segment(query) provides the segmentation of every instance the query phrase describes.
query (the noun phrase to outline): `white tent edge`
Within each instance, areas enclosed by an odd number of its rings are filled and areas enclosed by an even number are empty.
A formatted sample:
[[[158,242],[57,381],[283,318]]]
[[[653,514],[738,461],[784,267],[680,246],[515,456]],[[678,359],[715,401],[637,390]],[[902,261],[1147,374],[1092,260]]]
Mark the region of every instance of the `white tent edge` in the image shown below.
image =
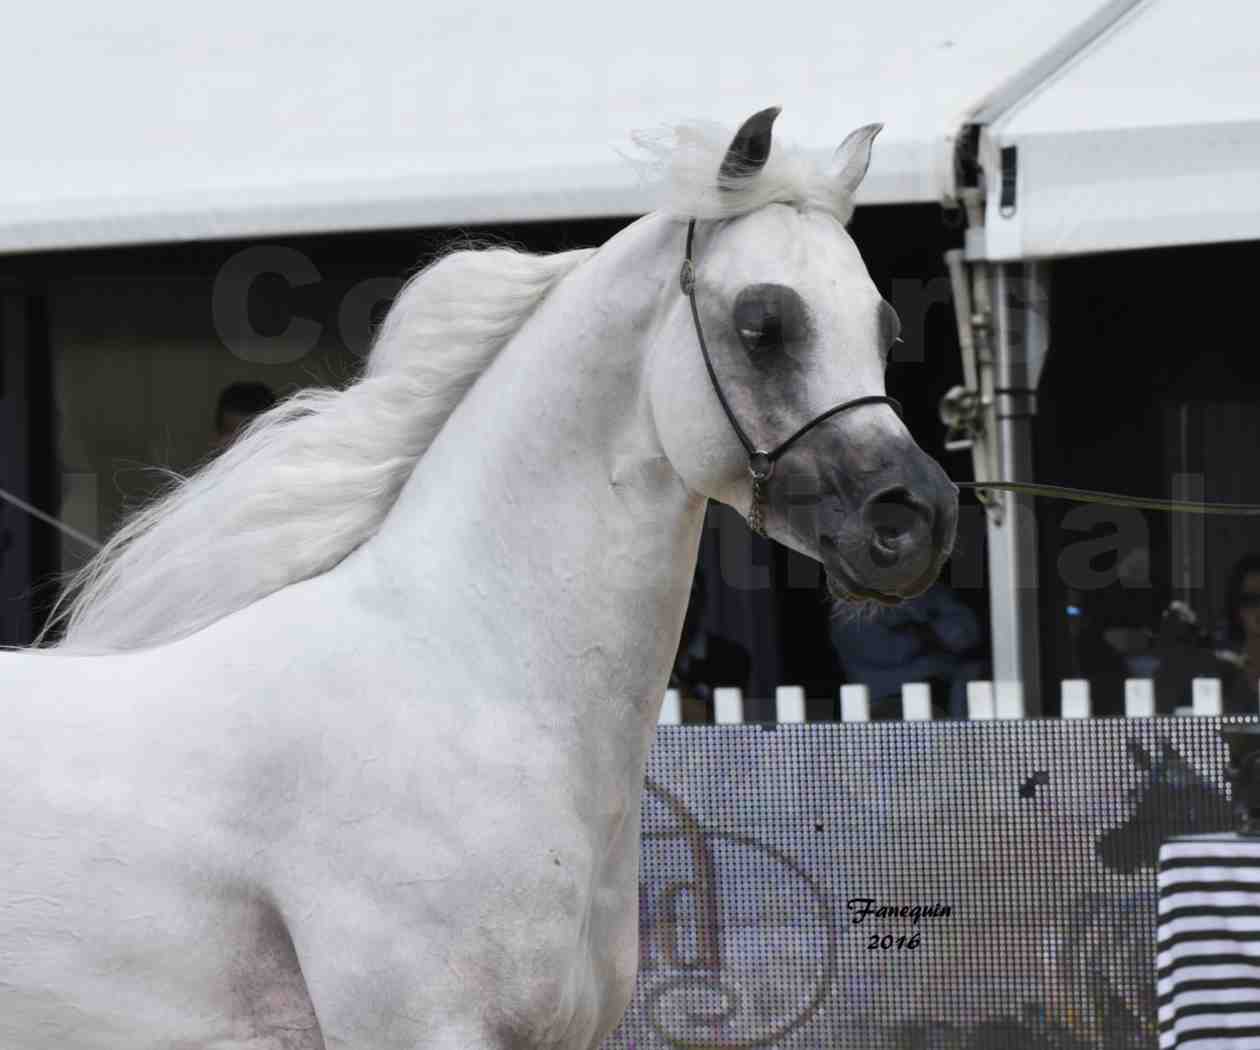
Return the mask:
[[[978,112],[974,119],[980,129],[977,158],[986,179],[984,226],[968,232],[967,257],[992,262],[1043,260],[1108,252],[1260,240],[1260,205],[1255,192],[1260,172],[1260,93],[1240,100],[1247,76],[1222,76],[1217,70],[1240,64],[1235,41],[1260,37],[1260,8],[1233,10],[1250,19],[1249,27],[1215,21],[1180,45],[1174,37],[1185,9],[1171,0],[1116,0],[1093,21],[1096,32],[1080,35],[1080,46],[1067,51],[1019,90]],[[1122,84],[1124,101],[1103,114],[1090,113],[1091,88],[1101,84]],[[1169,102],[1164,54],[1178,56],[1177,90],[1186,103],[1172,116],[1162,108]],[[1260,48],[1251,43],[1252,68],[1260,71]]]
[[[214,186],[156,197],[102,197],[26,202],[22,220],[0,225],[0,256],[63,250],[274,237],[632,217],[648,213],[660,204],[658,188],[644,182],[629,162],[611,152],[603,164],[528,166],[482,174],[444,173],[385,178],[348,178],[344,182],[266,183],[235,189],[230,207],[223,207],[221,190]],[[938,199],[939,164],[948,151],[944,146],[934,155],[916,143],[893,141],[881,150],[879,166],[859,189],[859,205],[930,203]]]
[[[1100,0],[1091,13],[1032,59],[1007,65],[1006,76],[968,103],[974,85],[954,89],[949,114],[938,109],[939,128],[910,127],[887,127],[857,201],[859,206],[928,203],[951,207],[959,203],[955,163],[958,144],[979,128],[979,158],[987,185],[984,231],[971,231],[969,257],[999,261],[1260,236],[1260,221],[1239,223],[1238,208],[1211,211],[1213,178],[1241,182],[1260,166],[1260,133],[1254,137],[1256,163],[1230,175],[1226,153],[1237,141],[1237,132],[1224,131],[1216,144],[1221,175],[1200,176],[1201,187],[1180,186],[1165,165],[1138,164],[1120,175],[1145,188],[1137,199],[1102,170],[1092,182],[1083,177],[1099,147],[1087,134],[1023,136],[1009,122],[1049,84],[1071,77],[1073,69],[1156,6],[1176,0]],[[160,179],[133,193],[40,197],[34,189],[0,209],[0,255],[127,245],[626,217],[649,212],[657,203],[653,189],[642,184],[632,166],[610,145],[603,159],[600,146],[551,165],[521,157],[485,171],[424,172],[408,165],[389,176],[366,170],[313,173],[308,183],[297,169],[246,184],[209,174],[201,185],[189,182],[163,193]],[[1002,149],[1011,144],[1020,151],[1017,215],[1000,209]],[[1130,140],[1136,160],[1152,139],[1139,127],[1111,136],[1107,147]],[[1188,198],[1209,204],[1196,213],[1184,205]],[[1239,200],[1237,186],[1227,199]]]

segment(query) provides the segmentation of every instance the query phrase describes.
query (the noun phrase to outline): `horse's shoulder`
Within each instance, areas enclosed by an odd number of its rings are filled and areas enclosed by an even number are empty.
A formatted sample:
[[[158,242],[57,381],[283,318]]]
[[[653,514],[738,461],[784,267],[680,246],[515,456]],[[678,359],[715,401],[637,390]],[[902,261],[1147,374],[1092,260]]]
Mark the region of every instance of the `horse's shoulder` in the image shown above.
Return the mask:
[[[92,696],[98,707],[112,695],[121,694],[128,690],[129,674],[125,666],[131,663],[126,654],[116,654],[95,656],[67,655],[55,649],[33,650],[0,650],[0,701],[26,705],[36,704],[43,708],[75,706],[85,697]]]

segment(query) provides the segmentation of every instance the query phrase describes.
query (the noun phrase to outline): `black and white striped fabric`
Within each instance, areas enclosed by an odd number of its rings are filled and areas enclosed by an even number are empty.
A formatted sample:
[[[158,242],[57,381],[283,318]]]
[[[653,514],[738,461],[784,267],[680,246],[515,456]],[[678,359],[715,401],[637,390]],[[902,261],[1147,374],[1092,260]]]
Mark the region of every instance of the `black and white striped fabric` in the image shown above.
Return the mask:
[[[1160,850],[1158,881],[1157,985],[1160,1050],[1260,1050],[1260,839],[1231,833],[1179,837],[1166,842]]]

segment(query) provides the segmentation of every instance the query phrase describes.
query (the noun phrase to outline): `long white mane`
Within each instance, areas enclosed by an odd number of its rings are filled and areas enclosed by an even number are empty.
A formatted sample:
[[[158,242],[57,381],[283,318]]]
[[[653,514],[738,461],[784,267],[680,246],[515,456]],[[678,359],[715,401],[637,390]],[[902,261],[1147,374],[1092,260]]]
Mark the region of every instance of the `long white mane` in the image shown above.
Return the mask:
[[[188,478],[172,475],[167,493],[129,519],[68,584],[38,642],[62,622],[66,631],[54,650],[90,653],[144,648],[179,639],[288,585],[328,571],[376,532],[419,459],[467,390],[557,283],[593,253],[592,248],[544,256],[501,248],[450,253],[414,277],[398,295],[372,348],[362,377],[344,389],[314,389],[298,392],[251,422],[226,451]],[[759,177],[719,188],[716,177],[733,132],[711,124],[691,124],[635,139],[646,155],[638,159],[664,187],[662,209],[677,218],[727,219],[778,201],[823,210],[847,224],[853,203],[811,159],[777,143]]]
[[[309,389],[296,393],[249,423],[228,450],[187,479],[175,475],[166,494],[130,518],[69,583],[45,631],[64,619],[67,628],[56,650],[100,652],[147,647],[180,638],[287,585],[326,572],[376,532],[418,460],[471,385],[556,283],[593,253],[588,249],[544,256],[497,248],[448,254],[408,281],[389,311],[371,351],[362,377],[345,389]]]

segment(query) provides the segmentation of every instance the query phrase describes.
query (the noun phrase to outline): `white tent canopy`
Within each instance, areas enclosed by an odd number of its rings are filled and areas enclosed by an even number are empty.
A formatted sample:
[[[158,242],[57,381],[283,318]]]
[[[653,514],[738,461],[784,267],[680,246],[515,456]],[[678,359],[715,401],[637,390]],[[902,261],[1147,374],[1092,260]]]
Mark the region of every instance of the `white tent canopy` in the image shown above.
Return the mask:
[[[902,0],[842,7],[816,0],[789,0],[763,9],[645,0],[630,4],[387,4],[380,0],[338,5],[228,0],[212,5],[172,5],[166,0],[122,0],[109,6],[29,4],[0,39],[0,89],[5,99],[5,151],[0,166],[0,252],[220,238],[637,214],[654,204],[635,171],[616,151],[630,149],[630,133],[692,118],[735,123],[766,105],[783,104],[777,135],[829,153],[849,130],[872,120],[885,122],[861,203],[940,201],[952,191],[951,142],[962,124],[1100,8],[1103,0],[954,1]]]
[[[994,261],[1058,256],[1121,249],[1260,239],[1260,5],[1251,0],[1146,0],[1043,84],[988,122],[982,138],[982,160],[988,185],[984,235],[971,254]],[[1015,147],[1015,206],[1002,208],[1002,149]]]

